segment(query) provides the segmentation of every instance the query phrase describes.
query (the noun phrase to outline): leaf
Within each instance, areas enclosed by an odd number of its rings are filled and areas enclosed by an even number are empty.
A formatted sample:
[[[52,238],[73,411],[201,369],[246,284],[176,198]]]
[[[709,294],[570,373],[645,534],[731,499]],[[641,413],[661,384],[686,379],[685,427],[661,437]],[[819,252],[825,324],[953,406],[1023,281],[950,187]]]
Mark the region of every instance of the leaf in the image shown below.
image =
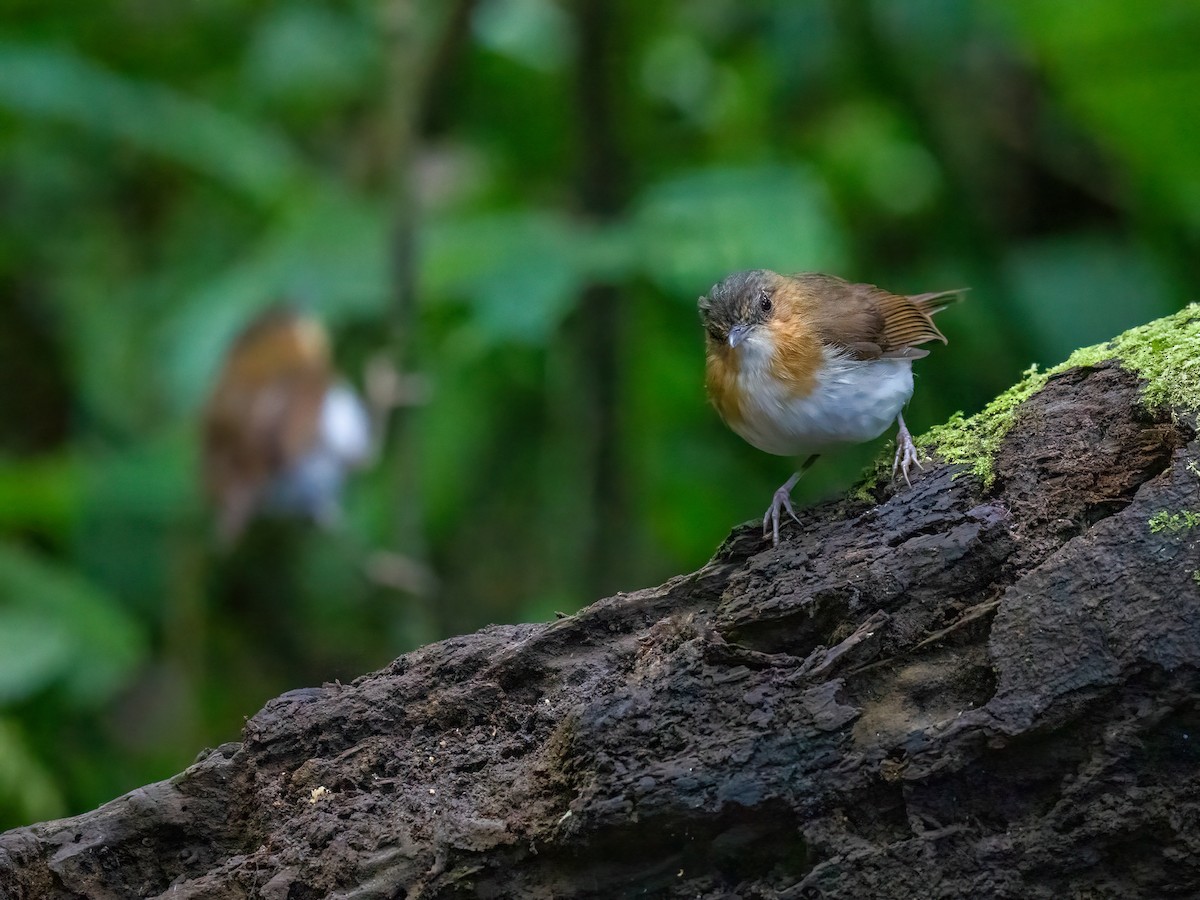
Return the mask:
[[[61,625],[31,611],[0,608],[0,706],[22,700],[40,690],[67,672],[72,664],[73,640]]]
[[[1050,364],[1062,359],[1081,346],[1099,343],[1144,321],[1147,316],[1163,316],[1173,311],[1168,286],[1151,259],[1132,241],[1101,235],[1074,235],[1026,243],[1010,249],[1007,265],[1020,309],[1015,310],[1037,344],[1038,359]]]
[[[67,811],[61,794],[50,775],[29,746],[24,734],[16,722],[0,717],[0,828],[60,817]]]
[[[371,29],[369,16],[355,16],[348,12],[305,2],[282,5],[272,9],[261,20],[250,43],[246,62],[247,90],[268,98],[319,107],[353,98],[371,72],[371,65],[376,62],[378,47]]]
[[[230,188],[261,202],[274,202],[297,183],[312,178],[291,146],[278,134],[158,84],[125,78],[73,52],[10,41],[0,41],[0,107],[19,115],[65,123],[111,139],[126,141],[143,150],[205,173]]]
[[[44,534],[63,535],[78,518],[81,499],[80,472],[75,460],[65,455],[0,460],[0,529],[35,529]]]
[[[103,701],[126,682],[146,653],[145,637],[133,618],[111,597],[77,575],[56,569],[50,562],[16,545],[0,543],[0,609],[15,622],[33,623],[47,635],[59,635],[68,646],[65,656],[57,646],[58,637],[48,639],[43,645],[27,648],[13,646],[14,658],[9,661],[9,673],[25,670],[24,685],[43,683],[52,677],[64,685],[73,703],[86,706]],[[12,673],[12,684],[20,684],[23,678]]]
[[[590,281],[644,276],[679,294],[693,295],[724,275],[739,268],[766,267],[787,271],[836,267],[846,256],[840,234],[833,224],[827,200],[819,182],[804,169],[769,166],[743,169],[717,168],[695,171],[649,188],[628,219],[603,227],[586,226],[559,213],[536,210],[445,220],[429,228],[422,282],[434,298],[460,296],[474,314],[472,321],[489,340],[543,344],[571,309],[582,287]]]
[[[1001,14],[1010,17],[1071,110],[1110,150],[1126,160],[1156,190],[1158,202],[1171,205],[1195,227],[1200,227],[1200,117],[1195,114],[1195,98],[1200,95],[1200,5],[1191,0],[1169,0],[1138,6],[1138,15],[1130,15],[1130,5],[1119,0],[1093,0],[1087,3],[1046,3],[1035,0],[994,4]]]
[[[537,70],[551,72],[561,69],[571,56],[571,24],[565,12],[550,0],[494,0],[481,6],[473,21],[474,31],[480,43],[496,52],[507,56]]]
[[[133,520],[161,528],[180,517],[194,512],[196,499],[193,488],[198,468],[196,458],[195,429],[181,422],[176,428],[160,430],[155,436],[145,436],[137,444],[105,453],[90,453],[80,458],[83,508],[80,519],[107,521],[110,526],[121,520]],[[147,564],[140,547],[128,554],[144,568]]]
[[[830,204],[818,179],[804,167],[763,166],[744,168],[715,168],[696,171],[668,180],[646,192],[634,216],[632,239],[643,271],[668,291],[694,296],[725,275],[741,269],[768,268],[783,272],[839,269],[847,256],[842,236],[833,221]]]
[[[445,220],[430,228],[424,272],[425,285],[434,296],[460,298],[474,314],[473,322],[489,341],[513,341],[536,344],[544,343],[570,308],[580,288],[596,267],[586,251],[586,240],[580,228],[561,215],[536,211]]]

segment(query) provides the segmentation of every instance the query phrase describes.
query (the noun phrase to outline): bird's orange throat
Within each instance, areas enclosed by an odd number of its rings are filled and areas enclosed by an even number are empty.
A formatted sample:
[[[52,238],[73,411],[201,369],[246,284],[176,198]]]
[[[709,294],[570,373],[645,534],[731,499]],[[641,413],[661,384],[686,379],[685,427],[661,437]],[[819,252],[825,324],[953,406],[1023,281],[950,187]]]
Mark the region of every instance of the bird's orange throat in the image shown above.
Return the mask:
[[[739,362],[737,352],[725,345],[713,346],[710,341],[706,358],[706,388],[710,399],[723,421],[732,425],[742,422],[742,414],[740,394],[741,390],[738,383]]]
[[[817,374],[823,360],[821,344],[812,330],[797,315],[775,318],[765,326],[773,349],[767,366],[771,376],[784,385],[790,395],[798,397],[806,396],[816,388]]]
[[[712,403],[726,423],[735,426],[744,420],[745,410],[770,382],[772,389],[766,393],[795,397],[805,397],[817,387],[817,376],[823,357],[820,343],[812,332],[801,324],[782,321],[773,321],[762,326],[742,345],[736,349],[710,341],[707,351],[706,370],[706,387]]]

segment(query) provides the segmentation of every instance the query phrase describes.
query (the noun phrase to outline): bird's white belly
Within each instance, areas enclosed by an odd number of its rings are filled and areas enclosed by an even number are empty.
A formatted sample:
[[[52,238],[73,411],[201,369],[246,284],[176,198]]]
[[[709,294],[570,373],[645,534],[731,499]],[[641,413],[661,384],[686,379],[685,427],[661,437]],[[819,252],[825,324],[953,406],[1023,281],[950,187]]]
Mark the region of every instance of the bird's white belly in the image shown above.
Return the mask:
[[[751,364],[739,374],[742,420],[732,426],[738,434],[758,449],[777,455],[796,456],[818,453],[836,445],[869,441],[881,435],[894,421],[914,391],[910,359],[855,360],[828,354],[814,390],[803,398],[791,396],[787,386],[774,378],[765,368]]]
[[[371,452],[371,424],[369,414],[363,402],[351,388],[344,384],[335,384],[328,389],[321,410],[319,429],[319,443],[326,452],[349,465],[356,465],[365,461]]]
[[[371,453],[371,425],[368,412],[359,396],[345,384],[335,384],[327,390],[322,406],[314,443],[307,451],[276,477],[267,490],[263,505],[266,509],[285,514],[301,513],[323,522],[335,521],[339,517],[340,499],[347,470],[366,463]]]

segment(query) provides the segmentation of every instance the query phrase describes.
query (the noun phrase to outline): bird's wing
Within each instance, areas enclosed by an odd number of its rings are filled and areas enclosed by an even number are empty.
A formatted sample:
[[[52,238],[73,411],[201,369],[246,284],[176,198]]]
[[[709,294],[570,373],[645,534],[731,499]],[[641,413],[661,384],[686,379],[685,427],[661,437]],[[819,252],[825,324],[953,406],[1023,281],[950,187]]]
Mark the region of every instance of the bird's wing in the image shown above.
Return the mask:
[[[239,408],[238,443],[253,448],[272,472],[287,468],[314,445],[318,433],[321,411],[328,383],[323,373],[299,371],[284,373],[261,384],[242,387],[240,397],[233,401]]]
[[[205,477],[211,491],[220,496],[231,490],[243,489],[257,492],[269,480],[292,465],[315,442],[327,380],[323,372],[295,371],[252,383],[222,380],[205,411],[204,443],[203,450]]]
[[[823,342],[842,349],[859,359],[891,358],[916,359],[928,354],[917,345],[933,340],[947,340],[933,322],[932,315],[956,300],[959,290],[910,296],[897,295],[868,284],[856,284],[828,275],[806,274],[795,277],[807,301],[807,316]]]

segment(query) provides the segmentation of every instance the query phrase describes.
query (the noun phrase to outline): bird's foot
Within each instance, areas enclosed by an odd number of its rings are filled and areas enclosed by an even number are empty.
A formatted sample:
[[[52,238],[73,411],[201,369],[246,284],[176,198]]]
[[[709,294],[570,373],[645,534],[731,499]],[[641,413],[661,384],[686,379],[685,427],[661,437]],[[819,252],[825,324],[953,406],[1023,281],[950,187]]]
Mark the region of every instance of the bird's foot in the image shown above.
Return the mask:
[[[897,447],[892,471],[893,479],[898,475],[902,474],[907,485],[911,486],[909,474],[911,467],[915,465],[918,470],[923,471],[918,452],[911,435],[904,423],[900,417],[897,438]]]
[[[801,524],[794,510],[790,494],[796,480],[794,477],[776,490],[773,499],[764,516],[763,523],[763,537],[771,536],[773,545],[777,546],[779,542],[779,531],[782,511],[785,511],[797,524]]]

